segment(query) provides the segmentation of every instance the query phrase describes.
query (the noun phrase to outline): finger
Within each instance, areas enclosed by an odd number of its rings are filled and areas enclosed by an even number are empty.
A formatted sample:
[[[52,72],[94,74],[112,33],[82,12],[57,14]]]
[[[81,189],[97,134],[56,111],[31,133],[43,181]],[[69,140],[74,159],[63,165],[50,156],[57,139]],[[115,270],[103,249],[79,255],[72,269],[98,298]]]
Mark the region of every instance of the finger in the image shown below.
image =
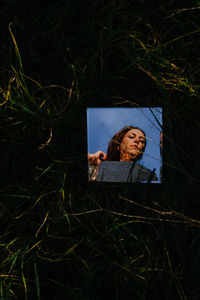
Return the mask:
[[[97,159],[97,165],[101,164],[101,160],[99,159]]]
[[[102,158],[104,160],[106,160],[107,156],[107,154],[105,153],[103,153]]]
[[[100,159],[105,160],[107,156],[106,153],[102,152],[101,151],[100,158]]]

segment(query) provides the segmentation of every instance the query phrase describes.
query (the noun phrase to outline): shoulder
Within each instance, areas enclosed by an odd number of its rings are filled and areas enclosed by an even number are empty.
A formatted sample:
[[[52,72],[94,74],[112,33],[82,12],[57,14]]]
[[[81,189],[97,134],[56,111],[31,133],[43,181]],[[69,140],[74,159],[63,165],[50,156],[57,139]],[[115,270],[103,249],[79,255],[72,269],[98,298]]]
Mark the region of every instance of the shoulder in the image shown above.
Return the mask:
[[[145,167],[139,163],[137,162],[136,161],[135,168],[138,169],[139,175],[141,181],[145,181],[149,182],[154,181],[158,181],[158,178],[155,172],[156,169],[155,168],[152,170],[146,167]]]

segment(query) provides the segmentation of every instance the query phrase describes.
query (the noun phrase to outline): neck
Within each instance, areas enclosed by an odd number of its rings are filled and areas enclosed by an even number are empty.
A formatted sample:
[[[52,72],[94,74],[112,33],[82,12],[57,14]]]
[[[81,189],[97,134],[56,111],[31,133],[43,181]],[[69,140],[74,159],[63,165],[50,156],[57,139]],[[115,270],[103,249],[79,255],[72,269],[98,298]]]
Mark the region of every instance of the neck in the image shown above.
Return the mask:
[[[120,153],[120,161],[132,161],[136,160],[137,155],[133,155],[126,153]]]

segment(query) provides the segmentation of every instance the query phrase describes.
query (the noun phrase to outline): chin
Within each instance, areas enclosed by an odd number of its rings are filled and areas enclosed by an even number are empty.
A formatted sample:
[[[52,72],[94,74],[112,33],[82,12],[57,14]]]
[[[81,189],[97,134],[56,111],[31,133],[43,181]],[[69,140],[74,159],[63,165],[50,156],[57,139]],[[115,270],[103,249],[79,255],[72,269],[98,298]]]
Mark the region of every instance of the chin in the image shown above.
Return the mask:
[[[130,152],[129,155],[138,156],[140,155],[140,152],[136,151],[137,152]]]

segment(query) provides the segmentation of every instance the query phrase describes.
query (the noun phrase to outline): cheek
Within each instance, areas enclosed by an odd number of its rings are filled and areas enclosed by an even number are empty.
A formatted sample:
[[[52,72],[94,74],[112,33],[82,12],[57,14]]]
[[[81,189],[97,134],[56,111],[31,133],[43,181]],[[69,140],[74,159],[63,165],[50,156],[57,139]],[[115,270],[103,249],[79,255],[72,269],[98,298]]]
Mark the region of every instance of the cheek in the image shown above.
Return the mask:
[[[127,147],[127,141],[125,140],[123,140],[120,146],[120,150],[125,150]]]
[[[131,140],[127,139],[125,140],[124,141],[123,146],[126,148],[127,147],[131,144]]]
[[[120,148],[120,150],[124,150],[125,148],[125,144],[123,143],[121,143]]]

